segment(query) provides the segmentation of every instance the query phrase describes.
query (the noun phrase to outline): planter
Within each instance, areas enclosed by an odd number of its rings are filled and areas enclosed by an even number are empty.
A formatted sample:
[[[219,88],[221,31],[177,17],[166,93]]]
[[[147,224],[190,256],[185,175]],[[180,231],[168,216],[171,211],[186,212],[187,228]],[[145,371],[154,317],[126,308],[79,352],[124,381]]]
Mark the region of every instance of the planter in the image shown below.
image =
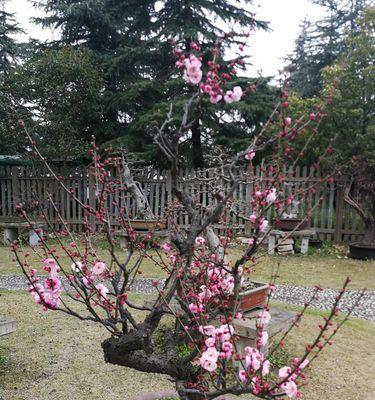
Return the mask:
[[[269,292],[269,284],[253,281],[248,281],[242,289],[239,295],[238,302],[238,311],[244,313],[250,311],[254,309],[263,307],[267,300]],[[177,283],[177,295],[182,298],[183,292],[180,283]],[[234,307],[234,299],[232,295],[228,300],[228,307]]]
[[[264,306],[267,300],[269,292],[269,285],[261,282],[250,281],[248,284],[249,288],[244,287],[239,295],[238,302],[238,310],[243,313],[250,311],[256,308],[260,308]],[[232,297],[229,301],[229,305],[232,306],[234,305],[234,300]]]
[[[301,219],[295,218],[289,218],[285,219],[279,219],[275,221],[275,227],[278,229],[286,231],[300,230],[304,230],[308,228],[309,224],[309,222],[310,221]]]
[[[373,244],[368,244],[357,242],[349,244],[349,247],[350,251],[349,256],[354,259],[365,260],[370,260],[375,259],[375,243]]]
[[[160,220],[130,220],[129,223],[129,227],[136,231],[147,231],[154,230],[163,229],[165,228],[165,224],[164,223],[159,221]]]

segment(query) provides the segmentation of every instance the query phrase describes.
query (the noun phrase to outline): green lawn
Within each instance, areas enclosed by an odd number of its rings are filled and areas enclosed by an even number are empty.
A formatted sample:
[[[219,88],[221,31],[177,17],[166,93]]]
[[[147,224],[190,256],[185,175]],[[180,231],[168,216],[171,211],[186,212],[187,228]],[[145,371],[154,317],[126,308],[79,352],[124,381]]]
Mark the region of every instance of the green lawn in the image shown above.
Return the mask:
[[[18,328],[13,334],[0,338],[0,384],[2,398],[16,400],[32,399],[37,400],[47,400],[54,398],[65,400],[84,400],[89,399],[126,400],[143,391],[166,390],[173,388],[173,384],[165,377],[152,374],[146,374],[125,368],[107,364],[103,361],[100,343],[107,335],[104,329],[92,323],[83,323],[75,319],[56,312],[42,313],[26,293],[2,292],[0,299],[0,313],[16,319]],[[373,378],[375,374],[372,351],[374,347],[375,327],[373,323],[353,318],[338,334],[332,347],[325,350],[308,371],[310,382],[304,389],[304,400],[314,400],[318,399],[331,400],[343,399],[348,400],[369,400],[373,398]],[[313,310],[307,314],[298,331],[293,333],[286,347],[287,356],[295,355],[303,350],[305,343],[311,340],[324,313]],[[142,304],[146,297],[134,294],[131,299]],[[298,311],[298,306],[286,308]]]
[[[375,289],[375,261],[363,261],[353,260],[346,257],[346,248],[341,246],[327,246],[306,256],[299,254],[288,256],[263,256],[254,267],[251,276],[253,280],[269,281],[273,270],[279,265],[279,276],[276,283],[283,284],[294,284],[311,286],[318,284],[324,287],[339,288],[348,276],[352,279],[350,289],[360,289],[364,288]],[[8,247],[0,246],[0,274],[22,274],[21,268],[16,264]],[[165,276],[165,272],[150,259],[145,258],[139,271],[139,277],[160,277]],[[101,259],[108,262],[110,258],[109,252],[103,245],[103,241],[97,243],[98,253]],[[26,247],[24,251],[30,251],[30,265],[40,268],[40,258]],[[239,246],[230,250],[230,257],[233,261],[242,254],[243,248]],[[60,254],[63,266],[69,271],[71,262],[61,250],[56,254]],[[116,249],[119,257],[124,257],[120,249]],[[156,251],[149,253],[157,258]]]

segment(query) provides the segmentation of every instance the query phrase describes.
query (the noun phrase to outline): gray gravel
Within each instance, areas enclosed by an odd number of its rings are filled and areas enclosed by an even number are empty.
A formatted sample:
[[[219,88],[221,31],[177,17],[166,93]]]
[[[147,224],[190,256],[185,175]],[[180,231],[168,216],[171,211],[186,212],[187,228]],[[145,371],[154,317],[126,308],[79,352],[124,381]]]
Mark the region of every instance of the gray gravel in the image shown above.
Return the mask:
[[[290,285],[277,285],[276,291],[272,295],[273,300],[301,306],[306,302],[310,300],[314,292],[314,288]],[[375,291],[367,291],[361,300],[360,305],[353,311],[353,316],[368,320],[375,321]],[[26,290],[28,283],[24,276],[12,276],[0,275],[0,290]],[[312,302],[311,307],[322,310],[326,310],[331,308],[339,291],[332,289],[325,289],[319,292],[318,299]],[[136,279],[129,290],[134,292],[150,294],[156,292],[152,284],[155,279],[146,278],[141,279]],[[360,295],[360,291],[354,290],[348,290],[344,295],[339,305],[340,310],[344,312],[349,310],[356,301]],[[163,280],[159,280],[161,285]],[[68,283],[65,280],[64,284]]]

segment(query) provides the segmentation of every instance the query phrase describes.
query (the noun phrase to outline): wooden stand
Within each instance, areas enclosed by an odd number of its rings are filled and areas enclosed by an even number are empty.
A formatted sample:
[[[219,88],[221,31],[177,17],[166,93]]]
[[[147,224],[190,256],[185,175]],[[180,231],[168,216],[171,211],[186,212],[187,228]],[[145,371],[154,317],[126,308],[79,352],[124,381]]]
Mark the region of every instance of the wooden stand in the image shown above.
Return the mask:
[[[14,331],[15,331],[16,327],[15,321],[13,320],[0,315],[0,336],[2,336],[10,333]]]
[[[282,240],[283,243],[280,245],[281,249],[280,248],[281,252],[285,252],[289,250],[294,250],[289,247],[294,245],[288,241],[289,238],[302,237],[301,250],[302,255],[308,252],[309,241],[310,237],[316,233],[315,229],[311,229],[296,231],[283,231],[274,229],[269,232],[268,250],[268,254],[272,255],[275,253],[275,249],[279,249],[279,240]]]
[[[245,314],[244,313],[243,319],[234,319],[232,323],[235,331],[235,334],[239,336],[239,340],[236,341],[237,352],[243,357],[245,356],[244,348],[248,346],[251,347],[255,347],[257,338],[257,331],[256,322],[257,316],[263,311],[258,309]],[[286,332],[290,327],[295,319],[295,313],[275,308],[270,308],[271,320],[269,324],[263,327],[263,330],[267,332],[269,336],[269,340],[267,346],[258,350],[265,354],[269,351],[271,339],[277,334]],[[242,369],[240,361],[238,362],[240,370]]]
[[[31,225],[27,222],[15,219],[7,218],[9,219],[0,219],[0,228],[3,228],[3,240],[5,245],[8,245],[19,238],[19,231],[23,229],[29,229],[29,243],[31,247],[39,246],[41,242],[40,237],[44,236],[43,235],[43,229],[44,223],[41,221],[32,222]],[[38,234],[35,230],[38,228],[40,230]]]

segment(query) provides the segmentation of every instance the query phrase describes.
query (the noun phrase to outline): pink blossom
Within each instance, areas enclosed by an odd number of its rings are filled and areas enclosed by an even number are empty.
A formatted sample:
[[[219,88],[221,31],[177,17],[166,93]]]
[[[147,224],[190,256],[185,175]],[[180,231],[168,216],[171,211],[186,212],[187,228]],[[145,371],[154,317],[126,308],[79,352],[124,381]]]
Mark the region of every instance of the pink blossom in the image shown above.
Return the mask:
[[[297,386],[294,381],[290,381],[283,383],[281,386],[285,393],[289,398],[296,398],[298,394],[298,390]]]
[[[217,335],[218,333],[222,342],[229,341],[234,333],[234,327],[228,324],[222,324],[217,330]]]
[[[201,358],[203,358],[209,361],[215,362],[217,361],[219,356],[219,352],[213,347],[209,347],[204,353],[203,351]]]
[[[215,336],[216,332],[216,328],[215,327],[211,325],[208,325],[200,328],[201,332],[208,336]]]
[[[270,370],[270,362],[269,360],[265,360],[263,363],[262,368],[262,375],[264,376],[268,374]]]
[[[175,264],[176,260],[176,256],[172,254],[172,255],[169,256],[169,261],[171,264]]]
[[[200,364],[202,367],[204,369],[211,372],[217,369],[217,362],[219,355],[218,351],[214,347],[210,347],[204,352],[203,352],[200,358]]]
[[[252,238],[251,237],[248,241],[248,246],[252,247],[254,244],[254,239]]]
[[[83,264],[81,264],[83,263],[79,261],[75,261],[71,264],[71,268],[73,271],[74,272],[78,273],[82,271]]]
[[[292,119],[290,117],[286,117],[285,119],[284,117],[284,123],[286,126],[290,126],[292,122]]]
[[[269,324],[269,323],[271,319],[271,315],[267,310],[263,310],[257,317],[257,322],[262,325]]]
[[[92,273],[95,275],[99,275],[103,273],[104,272],[106,268],[106,264],[103,262],[100,261],[95,263],[92,269]]]
[[[200,362],[201,367],[206,370],[210,372],[212,372],[216,370],[217,368],[217,363],[213,361],[211,361],[201,357]]]
[[[223,342],[222,346],[222,350],[226,353],[232,353],[233,347],[232,343],[227,341],[225,342]]]
[[[201,81],[202,77],[201,62],[194,54],[190,54],[189,58],[188,58],[184,61],[185,65],[185,69],[183,79],[188,83],[197,84]]]
[[[109,289],[102,283],[100,283],[95,286],[98,292],[99,296],[105,299],[107,299],[107,294],[109,291]]]
[[[249,220],[251,223],[255,223],[257,219],[257,216],[255,214],[251,214],[253,215],[250,215]]]
[[[291,372],[291,368],[287,366],[285,366],[279,369],[279,374],[278,374],[280,378],[285,378],[289,376]]]
[[[275,201],[277,197],[276,193],[276,189],[274,188],[272,188],[269,192],[266,197],[266,199],[268,203],[272,203],[275,202]]]
[[[213,92],[211,92],[210,95],[210,102],[213,104],[215,104],[221,101],[222,97],[223,98],[221,94]]]
[[[216,341],[215,340],[213,337],[210,337],[205,339],[205,344],[207,347],[211,347],[215,346]]]
[[[166,254],[170,252],[172,248],[170,244],[166,242],[165,241],[162,245],[162,248],[163,250]]]
[[[197,313],[198,311],[198,306],[196,304],[192,303],[190,303],[189,306],[189,310],[193,313]]]
[[[267,228],[269,223],[268,222],[266,219],[262,219],[259,225],[259,228],[260,232],[265,232]]]
[[[310,360],[306,359],[299,365],[299,367],[301,370],[307,367],[308,363],[309,365],[309,361]]]
[[[258,190],[258,191],[255,192],[255,196],[259,198],[261,198],[263,196],[262,192]]]
[[[269,337],[268,333],[267,331],[263,331],[259,333],[258,342],[259,346],[263,347],[264,346],[267,344]]]
[[[205,239],[203,237],[199,236],[197,237],[196,237],[195,241],[195,245],[198,246],[200,246],[204,244],[205,243]]]
[[[255,157],[256,153],[253,151],[249,151],[249,152],[245,154],[245,159],[250,161]]]
[[[228,90],[225,95],[224,98],[225,102],[228,103],[236,102],[240,100],[243,94],[241,87],[237,86],[232,89],[234,90]]]
[[[261,362],[263,359],[263,355],[256,349],[248,346],[244,349],[246,354],[245,361],[247,368],[251,368],[256,371],[261,368]]]
[[[239,374],[239,378],[242,383],[245,384],[247,382],[248,376],[247,372],[244,370],[240,370]]]
[[[58,274],[56,273],[60,271],[60,267],[57,264],[56,260],[52,258],[47,258],[43,260],[44,267],[42,268],[49,273],[52,278]]]

